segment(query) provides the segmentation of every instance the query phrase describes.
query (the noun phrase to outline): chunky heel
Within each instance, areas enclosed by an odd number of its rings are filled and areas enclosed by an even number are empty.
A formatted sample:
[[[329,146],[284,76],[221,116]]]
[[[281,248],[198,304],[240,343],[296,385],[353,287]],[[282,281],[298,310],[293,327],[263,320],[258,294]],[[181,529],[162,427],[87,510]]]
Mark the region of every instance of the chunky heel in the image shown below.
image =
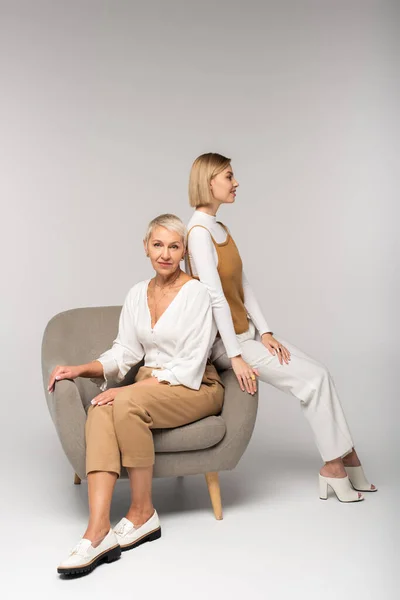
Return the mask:
[[[147,541],[154,541],[160,538],[161,538],[161,526],[159,529],[151,533],[147,539]]]
[[[121,548],[118,544],[118,546],[112,549],[106,554],[104,558],[104,562],[110,563],[115,561],[119,559],[121,556]]]
[[[129,544],[123,545],[121,547],[122,552],[135,548],[147,542],[155,541],[161,537],[161,527],[153,531],[148,534],[142,536],[141,538],[137,539]]]
[[[327,483],[321,475],[319,477],[319,495],[320,499],[325,500],[327,500],[328,496],[328,485]]]
[[[352,487],[348,476],[341,478],[337,478],[325,477],[320,474],[319,476],[320,496],[321,499],[327,499],[328,485],[333,490],[338,500],[345,503],[358,502],[364,500],[363,495],[355,491]]]

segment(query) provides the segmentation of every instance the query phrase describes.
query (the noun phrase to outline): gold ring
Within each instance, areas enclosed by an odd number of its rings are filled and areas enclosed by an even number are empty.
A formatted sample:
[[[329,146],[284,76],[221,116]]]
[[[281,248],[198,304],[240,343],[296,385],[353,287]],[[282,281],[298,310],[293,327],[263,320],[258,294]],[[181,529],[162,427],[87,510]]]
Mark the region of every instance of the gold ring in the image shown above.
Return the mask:
[[[256,378],[254,374],[251,376],[252,381],[253,380],[257,379]]]

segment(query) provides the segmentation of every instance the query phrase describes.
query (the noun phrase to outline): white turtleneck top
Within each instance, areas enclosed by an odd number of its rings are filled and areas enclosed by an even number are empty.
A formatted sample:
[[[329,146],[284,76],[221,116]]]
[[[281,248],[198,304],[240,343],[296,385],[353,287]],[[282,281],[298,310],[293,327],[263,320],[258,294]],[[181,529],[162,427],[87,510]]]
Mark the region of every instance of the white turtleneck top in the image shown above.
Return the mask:
[[[188,231],[197,224],[203,227],[196,227],[190,232],[188,250],[193,276],[198,278],[207,288],[210,293],[214,319],[229,358],[242,354],[236,335],[229,306],[224,294],[217,268],[218,264],[218,257],[211,235],[217,243],[225,243],[227,236],[226,231],[217,222],[217,218],[196,209],[188,225]],[[264,317],[251,287],[243,271],[244,304],[250,318],[254,324],[260,335],[271,331]],[[186,271],[190,274],[187,262],[186,263]]]

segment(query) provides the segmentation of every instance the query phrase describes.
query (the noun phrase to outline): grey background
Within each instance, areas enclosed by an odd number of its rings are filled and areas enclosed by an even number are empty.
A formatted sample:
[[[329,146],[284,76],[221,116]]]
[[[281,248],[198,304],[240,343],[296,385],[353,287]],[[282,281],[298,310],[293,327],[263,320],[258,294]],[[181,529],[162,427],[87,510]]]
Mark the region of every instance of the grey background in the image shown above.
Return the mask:
[[[113,584],[121,595],[128,569],[140,593],[158,568],[149,596],[170,593],[183,598],[186,584],[192,597],[252,594],[254,598],[335,597],[344,591],[394,599],[394,533],[398,524],[394,497],[398,486],[398,419],[397,381],[399,214],[397,198],[399,3],[382,1],[153,1],[24,1],[0,2],[1,133],[0,164],[2,287],[1,299],[2,379],[3,530],[8,541],[1,550],[10,567],[2,585],[22,586],[21,568],[47,597],[97,592],[100,598]],[[169,537],[128,559],[69,585],[56,579],[53,568],[83,532],[87,512],[84,486],[73,488],[71,470],[61,450],[43,398],[40,367],[40,342],[45,325],[55,313],[74,307],[121,304],[130,286],[151,274],[140,244],[148,221],[161,212],[173,212],[188,221],[187,180],[193,158],[208,150],[230,155],[240,187],[235,206],[222,209],[220,216],[230,227],[239,246],[249,278],[273,330],[330,366],[361,456],[380,492],[358,507],[318,502],[316,481],[320,460],[296,401],[263,384],[256,430],[248,451],[235,472],[222,475],[225,522],[213,522],[202,478],[188,478],[181,489],[176,481],[156,481],[154,498]],[[119,519],[128,499],[123,482],[117,490],[112,517]]]

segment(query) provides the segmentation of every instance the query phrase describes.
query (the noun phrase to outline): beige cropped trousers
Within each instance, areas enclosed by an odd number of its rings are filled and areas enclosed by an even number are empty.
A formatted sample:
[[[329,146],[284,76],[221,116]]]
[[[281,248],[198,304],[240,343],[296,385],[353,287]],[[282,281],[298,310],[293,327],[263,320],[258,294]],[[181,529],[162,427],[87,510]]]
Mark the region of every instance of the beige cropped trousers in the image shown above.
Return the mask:
[[[270,384],[276,388],[290,394],[298,399],[304,415],[311,426],[316,444],[323,460],[327,461],[344,456],[349,453],[354,445],[338,395],[332,378],[326,367],[283,339],[273,336],[291,352],[291,361],[287,364],[280,364],[277,356],[272,355],[262,343],[256,339],[255,328],[253,323],[249,320],[249,330],[237,336],[241,349],[243,359],[260,373],[260,380]],[[218,369],[226,369],[230,367],[231,362],[224,352],[222,340],[218,339],[213,348],[213,361]]]
[[[117,394],[112,405],[93,406],[89,407],[86,425],[86,472],[101,471],[115,472],[120,476],[121,464],[125,467],[147,467],[154,464],[155,456],[152,432],[152,428],[172,428],[184,425],[221,412],[224,396],[224,388],[213,365],[208,365],[199,391],[182,386],[157,385],[146,387],[132,385],[121,389]],[[135,383],[151,376],[152,367],[141,367],[135,379]]]

